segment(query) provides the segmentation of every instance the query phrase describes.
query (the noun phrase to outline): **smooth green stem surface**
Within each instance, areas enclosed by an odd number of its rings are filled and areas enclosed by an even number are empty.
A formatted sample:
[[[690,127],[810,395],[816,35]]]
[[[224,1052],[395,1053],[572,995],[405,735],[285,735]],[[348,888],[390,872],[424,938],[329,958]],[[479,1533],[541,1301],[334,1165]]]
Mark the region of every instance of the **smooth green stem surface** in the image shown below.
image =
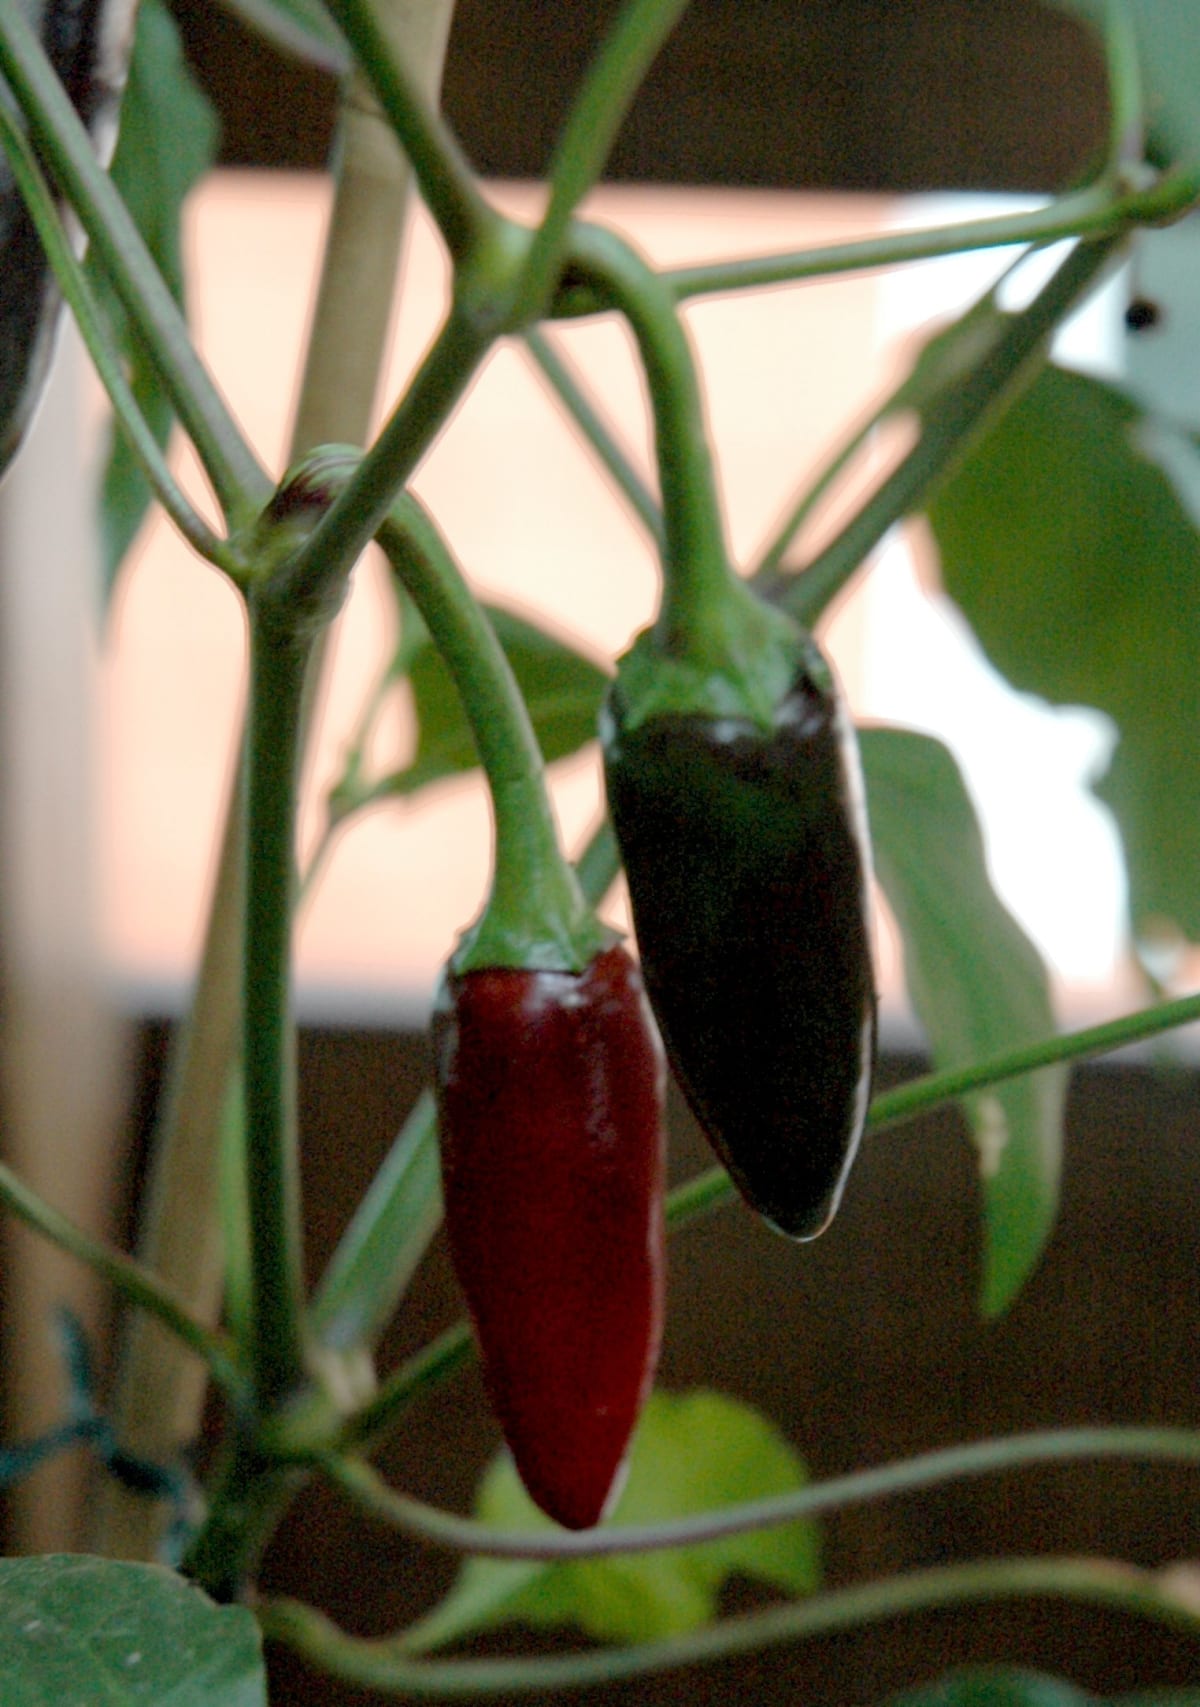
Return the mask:
[[[1094,1427],[1046,1431],[993,1439],[927,1453],[774,1496],[651,1525],[609,1526],[587,1532],[507,1531],[464,1518],[395,1492],[365,1462],[322,1455],[318,1467],[360,1510],[405,1533],[472,1556],[551,1561],[640,1553],[705,1543],[728,1536],[767,1530],[826,1513],[987,1474],[1055,1464],[1120,1460],[1200,1466],[1200,1431],[1141,1427]]]
[[[208,1516],[182,1560],[185,1574],[220,1604],[238,1600],[257,1565],[282,1512],[307,1479],[303,1471],[270,1462],[258,1454],[249,1435],[238,1432],[236,1423],[213,1481]]]
[[[641,1645],[534,1658],[421,1660],[404,1651],[403,1637],[372,1640],[348,1636],[318,1611],[291,1600],[267,1600],[255,1610],[266,1638],[281,1641],[329,1674],[369,1687],[422,1699],[449,1699],[488,1695],[511,1697],[534,1691],[562,1690],[621,1680],[770,1648],[895,1617],[940,1608],[1016,1599],[1053,1599],[1121,1610],[1200,1639],[1200,1609],[1165,1586],[1151,1571],[1104,1559],[1018,1557],[944,1565],[837,1590],[714,1624],[694,1632]]]
[[[379,531],[399,490],[417,466],[494,342],[495,332],[483,330],[454,308],[378,439],[360,462],[289,567],[289,581],[308,585],[316,575],[332,579],[348,573],[357,558]]]
[[[269,480],[236,425],[194,349],[185,322],[119,195],[97,162],[89,138],[18,5],[0,7],[0,68],[27,116],[34,140],[79,218],[143,344],[211,482],[231,528],[250,521],[270,492]]]
[[[463,939],[451,962],[456,971],[495,966],[582,972],[606,940],[562,852],[546,791],[542,756],[523,697],[495,633],[428,515],[410,495],[398,500],[379,536],[380,544],[423,619],[459,693],[488,782],[496,822],[492,887],[482,918]]]
[[[1094,185],[1059,198],[1041,209],[858,240],[847,243],[665,271],[661,278],[676,300],[834,277],[845,273],[879,269],[986,248],[1044,243],[1075,237],[1091,240],[1120,235],[1136,225],[1167,223],[1185,214],[1200,194],[1200,169],[1190,168],[1167,173],[1151,187],[1117,198],[1103,185]]]
[[[453,260],[461,263],[475,251],[483,238],[496,232],[504,223],[480,193],[469,166],[455,140],[404,59],[389,39],[370,0],[328,0],[328,9],[350,42],[360,69],[407,154],[423,198],[437,224]]]
[[[301,711],[312,633],[298,634],[293,618],[272,604],[252,603],[250,627],[250,699],[245,771],[247,843],[243,1000],[246,1192],[249,1213],[251,1318],[250,1361],[257,1400],[264,1410],[277,1405],[302,1384],[306,1371],[301,1282],[301,1229],[294,1080],[294,1039],[291,1016],[291,927],[295,880],[295,833]]]
[[[518,289],[513,325],[525,326],[540,316],[554,290],[567,248],[570,222],[584,196],[599,178],[621,125],[654,58],[686,9],[689,0],[628,0],[613,26],[609,29],[573,105],[549,169],[550,203],[531,243]]]
[[[531,328],[524,337],[531,356],[591,448],[659,551],[664,549],[665,539],[662,515],[654,496],[639,475],[631,460],[599,413],[583,384],[565,357],[539,328]]]
[[[796,498],[786,516],[761,554],[750,578],[764,596],[770,596],[778,585],[784,559],[792,543],[819,504],[862,450],[872,435],[893,410],[893,400],[889,396],[851,435]]]
[[[1108,0],[1105,11],[1104,39],[1109,91],[1109,135],[1105,177],[1111,182],[1119,185],[1121,170],[1128,165],[1138,166],[1144,158],[1145,94],[1135,24],[1126,0]]]
[[[67,238],[51,192],[25,134],[8,107],[0,103],[0,141],[54,275],[75,320],[121,428],[154,493],[178,531],[199,555],[224,569],[237,582],[241,573],[225,541],[218,539],[188,501],[168,467],[167,462],[134,397],[90,283]]]
[[[1077,246],[1026,310],[1008,317],[977,363],[967,371],[955,374],[935,403],[921,410],[921,435],[913,448],[840,532],[781,592],[781,601],[799,622],[808,628],[849,581],[892,526],[922,504],[960,458],[996,408],[1001,407],[1044,350],[1046,342],[1068,312],[1093,285],[1117,248],[1118,238]]]
[[[746,595],[730,564],[696,368],[688,339],[671,297],[658,276],[619,236],[595,226],[575,226],[570,250],[571,268],[595,284],[624,315],[635,337],[646,376],[654,418],[656,453],[664,518],[663,599],[655,631],[660,647],[672,656],[703,664],[722,660],[729,613]]]
[[[200,1324],[168,1285],[133,1259],[92,1236],[34,1192],[7,1166],[0,1162],[0,1201],[19,1219],[106,1281],[124,1301],[149,1315],[206,1364],[214,1380],[232,1395],[241,1392],[245,1383],[226,1337]]]

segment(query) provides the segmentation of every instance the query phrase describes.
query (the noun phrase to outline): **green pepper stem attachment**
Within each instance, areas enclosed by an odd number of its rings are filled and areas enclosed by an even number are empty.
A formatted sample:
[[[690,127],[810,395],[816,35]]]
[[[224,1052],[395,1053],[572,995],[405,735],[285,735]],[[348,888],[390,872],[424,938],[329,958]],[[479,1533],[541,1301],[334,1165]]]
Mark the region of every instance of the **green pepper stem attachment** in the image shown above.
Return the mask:
[[[455,972],[497,966],[581,972],[611,939],[586,903],[576,877],[561,850],[545,788],[542,756],[522,696],[496,636],[426,511],[407,494],[396,503],[378,537],[392,567],[417,606],[461,696],[491,792],[495,819],[494,873],[491,891],[481,918],[463,938],[452,962]]]
[[[797,631],[789,619],[762,603],[737,575],[729,558],[695,361],[670,288],[622,239],[607,231],[581,224],[573,228],[568,275],[625,316],[636,340],[646,376],[653,416],[664,525],[663,596],[655,626],[622,665],[622,682],[632,726],[659,711],[682,710],[746,716],[759,726],[769,727],[774,706],[790,685],[796,666]]]

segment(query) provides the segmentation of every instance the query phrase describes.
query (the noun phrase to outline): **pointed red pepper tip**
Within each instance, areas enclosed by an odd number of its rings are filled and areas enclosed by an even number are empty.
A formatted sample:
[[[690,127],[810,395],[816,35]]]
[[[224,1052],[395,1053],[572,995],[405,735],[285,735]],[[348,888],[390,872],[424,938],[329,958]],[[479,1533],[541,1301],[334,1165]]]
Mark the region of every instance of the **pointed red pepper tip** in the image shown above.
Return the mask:
[[[545,1512],[567,1528],[590,1528],[611,1506],[637,1417],[652,1381],[662,1330],[665,1263],[664,1210],[663,1056],[637,967],[621,947],[600,953],[581,974],[500,968],[447,975],[433,1021],[446,1225],[454,1264],[475,1325],[488,1392],[527,1491]]]

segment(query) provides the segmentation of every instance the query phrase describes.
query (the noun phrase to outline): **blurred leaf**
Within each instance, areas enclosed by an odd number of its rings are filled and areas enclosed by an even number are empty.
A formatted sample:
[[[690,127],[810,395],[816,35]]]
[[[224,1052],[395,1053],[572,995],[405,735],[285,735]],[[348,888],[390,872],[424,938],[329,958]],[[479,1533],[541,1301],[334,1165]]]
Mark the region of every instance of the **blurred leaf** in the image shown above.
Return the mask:
[[[75,1556],[55,1555],[0,1561],[0,1669],[5,1707],[68,1707],[68,1703],[104,1703],[106,1707],[266,1707],[266,1684],[256,1623],[247,1608],[216,1606],[193,1585],[164,1568]]]
[[[1195,94],[1200,73],[1200,8],[1180,0],[1125,0],[1136,30],[1148,128],[1147,149],[1149,158],[1160,166],[1200,160],[1200,109]],[[1061,9],[1078,14],[1102,30],[1109,0],[1054,0]]]
[[[1048,367],[934,497],[929,513],[941,555],[943,584],[965,613],[993,663],[1017,688],[1059,703],[1088,705],[1112,717],[1120,736],[1108,773],[1095,790],[1115,814],[1125,847],[1134,925],[1166,917],[1192,940],[1200,940],[1200,864],[1196,856],[1196,827],[1200,820],[1200,669],[1200,538],[1181,492],[1183,460],[1200,475],[1195,444],[1147,417],[1123,392],[1096,380]],[[1171,438],[1175,454],[1170,475],[1164,470],[1164,436]]]
[[[756,1579],[794,1596],[813,1592],[819,1584],[818,1535],[814,1522],[806,1521],[767,1531],[724,1538],[685,1549],[558,1563],[468,1559],[446,1599],[406,1637],[406,1645],[425,1650],[504,1623],[517,1622],[537,1628],[571,1624],[602,1641],[640,1642],[697,1628],[716,1617],[721,1586],[733,1575]],[[628,1479],[612,1523],[651,1524],[788,1491],[803,1485],[807,1477],[798,1455],[771,1424],[745,1405],[715,1393],[702,1391],[684,1395],[652,1394],[632,1447]],[[502,1453],[490,1466],[480,1487],[476,1510],[481,1520],[504,1530],[552,1528],[524,1493],[508,1456]]]
[[[1200,1707],[1200,1692],[1193,1690],[1165,1690],[1111,1698],[1096,1697],[1061,1679],[1016,1669],[985,1667],[955,1671],[937,1681],[889,1699],[886,1707]]]
[[[950,753],[932,737],[897,729],[862,730],[861,744],[877,873],[903,938],[907,987],[939,1069],[960,1066],[1046,1037],[1056,1030],[1045,971],[1037,952],[992,890],[980,829],[960,774]],[[985,1246],[980,1305],[989,1317],[1007,1309],[1037,1262],[1054,1226],[1058,1203],[1065,1068],[1049,1068],[964,1099],[977,1150],[984,1202]]]
[[[345,42],[320,0],[219,0],[225,10],[281,53],[311,64],[334,75],[342,75],[348,67],[349,57]]]
[[[178,300],[184,295],[181,217],[185,196],[216,158],[218,131],[215,113],[187,70],[176,26],[160,0],[141,0],[129,75],[121,105],[120,131],[110,173],[164,278]],[[120,433],[114,430],[101,495],[101,519],[105,592],[111,594],[119,568],[142,522],[150,500],[150,489]],[[174,414],[98,260],[89,253],[87,268],[127,356],[133,392],[161,446],[166,444]]]
[[[488,605],[487,612],[523,693],[546,763],[568,756],[596,738],[597,717],[609,680],[603,668],[532,623],[498,607]],[[476,768],[478,757],[457,689],[437,650],[422,629],[415,643],[407,613],[404,632],[410,636],[405,657],[418,725],[418,742],[411,764],[389,778],[382,792],[408,796],[436,781]]]

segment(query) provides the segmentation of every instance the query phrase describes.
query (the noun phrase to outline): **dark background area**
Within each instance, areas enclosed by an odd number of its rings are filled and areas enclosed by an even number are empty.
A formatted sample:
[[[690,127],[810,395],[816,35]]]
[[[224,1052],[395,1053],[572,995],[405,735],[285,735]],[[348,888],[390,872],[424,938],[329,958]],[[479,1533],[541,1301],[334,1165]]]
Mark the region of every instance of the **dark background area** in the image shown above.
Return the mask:
[[[1069,182],[1103,145],[1104,76],[1094,37],[1068,15],[1026,0],[693,0],[634,103],[607,170],[611,179],[803,188],[913,191],[934,188],[1051,189]],[[487,176],[528,178],[543,173],[570,96],[619,0],[457,0],[445,74],[444,109],[474,165]],[[333,125],[334,88],[329,78],[281,59],[208,0],[171,0],[195,67],[223,114],[225,164],[322,167]]]
[[[1196,1346],[1200,1345],[1200,1153],[1195,1072],[1108,1062],[1079,1068],[1068,1099],[1062,1215],[1044,1260],[1007,1316],[986,1324],[975,1309],[981,1222],[973,1153],[962,1119],[950,1109],[865,1141],[840,1214],[823,1238],[801,1247],[772,1234],[738,1204],[680,1231],[670,1242],[667,1330],[659,1380],[668,1391],[712,1386],[757,1406],[784,1431],[819,1479],[985,1436],[1094,1423],[1197,1426]],[[860,1707],[960,1663],[1017,1663],[1060,1674],[1106,1697],[1139,1688],[1200,1682],[1196,1641],[1107,1610],[1035,1601],[929,1614],[578,1696],[601,1707],[723,1707],[731,1701]],[[1195,1557],[1195,1468],[1110,1463],[1049,1467],[990,1476],[847,1511],[821,1520],[827,1587],[950,1560],[1013,1553],[1101,1554],[1151,1567]],[[425,1078],[426,1040],[411,1033],[307,1028],[300,1039],[301,1117],[310,1274],[315,1279]],[[359,1520],[338,1497],[316,1488],[283,1524],[267,1557],[264,1589],[311,1599],[356,1633],[385,1634],[424,1612],[454,1576],[453,1558]],[[476,1479],[499,1440],[474,1366],[415,1405],[377,1462],[397,1487],[453,1509],[469,1511]],[[461,1302],[439,1237],[379,1355],[385,1371],[461,1316]],[[364,1707],[383,1698],[331,1685],[282,1653],[272,1656],[280,1702],[292,1707]],[[155,1022],[139,1033],[140,1132],[144,1135],[164,1057],[167,1029]],[[686,1178],[712,1159],[678,1098],[671,1103],[672,1175]],[[924,1069],[916,1057],[891,1055],[881,1064],[881,1085]],[[479,1644],[476,1652],[516,1651],[529,1638],[515,1631]],[[762,1599],[745,1584],[733,1585],[730,1610]]]

